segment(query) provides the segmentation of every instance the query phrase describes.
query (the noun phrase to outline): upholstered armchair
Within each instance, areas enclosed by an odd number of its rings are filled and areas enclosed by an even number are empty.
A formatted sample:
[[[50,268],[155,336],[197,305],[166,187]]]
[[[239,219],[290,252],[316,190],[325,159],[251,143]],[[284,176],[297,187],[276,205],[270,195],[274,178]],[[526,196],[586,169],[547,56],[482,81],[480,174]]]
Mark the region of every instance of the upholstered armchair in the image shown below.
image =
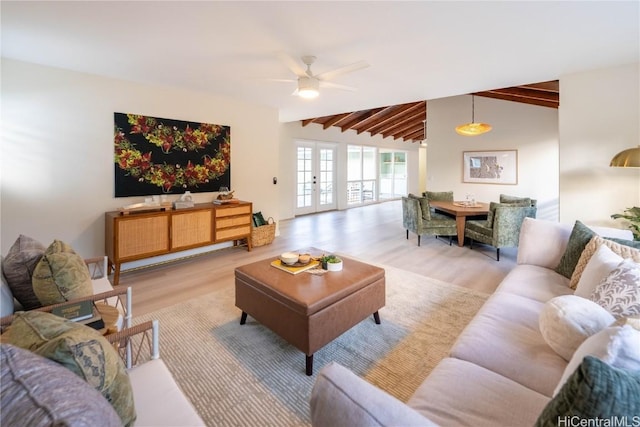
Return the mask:
[[[468,220],[465,225],[465,237],[470,239],[470,249],[473,249],[473,242],[476,241],[496,247],[496,258],[498,262],[500,258],[500,248],[505,247],[518,247],[519,241],[520,229],[525,217],[535,218],[537,209],[535,205],[535,200],[527,199],[521,201],[512,203],[499,203],[491,202],[487,220]]]
[[[451,246],[451,236],[457,236],[456,220],[441,214],[432,212],[426,197],[418,197],[410,195],[402,198],[403,220],[403,226],[406,230],[406,238],[409,239],[409,231],[418,235],[418,246],[420,246],[421,235],[449,236],[449,243]]]

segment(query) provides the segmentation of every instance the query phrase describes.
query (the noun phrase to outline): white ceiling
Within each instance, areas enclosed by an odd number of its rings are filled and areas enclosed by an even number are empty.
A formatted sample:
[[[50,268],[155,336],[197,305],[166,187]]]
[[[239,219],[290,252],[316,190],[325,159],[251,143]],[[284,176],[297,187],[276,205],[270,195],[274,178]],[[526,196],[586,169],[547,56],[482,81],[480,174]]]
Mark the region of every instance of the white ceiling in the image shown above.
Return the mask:
[[[1,1],[2,56],[15,59],[121,79],[170,86],[239,98],[279,109],[281,122],[524,84],[558,79],[565,74],[638,62],[640,55],[640,1],[481,2],[398,2],[392,1],[362,2],[247,2],[181,1],[41,2]],[[296,84],[266,81],[270,78],[288,79],[293,75],[276,56],[279,51],[298,57],[309,53],[318,57],[313,69],[316,74],[361,60],[367,61],[371,67],[335,78],[335,83],[358,87],[357,93],[325,88],[315,101],[291,96]]]

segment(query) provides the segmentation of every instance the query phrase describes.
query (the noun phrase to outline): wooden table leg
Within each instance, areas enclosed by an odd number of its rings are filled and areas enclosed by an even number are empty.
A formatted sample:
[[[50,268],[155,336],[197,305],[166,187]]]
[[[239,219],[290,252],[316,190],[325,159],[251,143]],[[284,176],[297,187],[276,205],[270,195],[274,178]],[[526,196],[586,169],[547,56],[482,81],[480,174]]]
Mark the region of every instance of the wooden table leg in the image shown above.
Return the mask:
[[[466,217],[464,216],[456,216],[456,225],[457,231],[458,245],[461,247],[465,246],[464,245],[464,233],[465,229]]]

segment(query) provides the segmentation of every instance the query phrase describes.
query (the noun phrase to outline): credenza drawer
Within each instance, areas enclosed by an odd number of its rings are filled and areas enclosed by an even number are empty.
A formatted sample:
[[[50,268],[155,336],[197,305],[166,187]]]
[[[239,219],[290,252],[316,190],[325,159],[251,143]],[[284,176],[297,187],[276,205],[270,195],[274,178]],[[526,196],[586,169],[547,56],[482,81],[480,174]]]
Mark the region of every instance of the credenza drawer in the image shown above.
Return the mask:
[[[252,214],[250,205],[244,205],[240,206],[226,207],[216,209],[215,214],[216,212],[216,218],[226,217],[230,216],[241,215],[248,215]]]
[[[228,240],[241,238],[249,236],[250,238],[251,230],[250,224],[246,226],[229,228],[225,229],[216,229],[216,240]]]

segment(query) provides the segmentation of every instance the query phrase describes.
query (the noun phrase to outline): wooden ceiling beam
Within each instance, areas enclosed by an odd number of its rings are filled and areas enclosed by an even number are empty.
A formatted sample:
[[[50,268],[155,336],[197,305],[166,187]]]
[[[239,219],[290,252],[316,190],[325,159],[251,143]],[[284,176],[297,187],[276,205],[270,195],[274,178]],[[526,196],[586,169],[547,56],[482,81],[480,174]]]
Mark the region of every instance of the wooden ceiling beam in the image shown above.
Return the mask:
[[[357,131],[357,127],[362,123],[370,119],[374,115],[385,108],[376,108],[376,109],[360,111],[357,115],[349,118],[349,120],[340,125],[343,130],[348,129],[353,129]]]
[[[311,118],[309,119],[301,120],[302,124],[303,127],[307,126],[307,125],[315,122],[320,118]]]
[[[323,122],[323,129],[326,129],[325,130],[330,127],[335,125],[344,119],[350,116],[353,113],[342,113],[344,114],[339,114],[331,117],[327,119],[327,120]]]
[[[402,138],[403,139],[407,136],[419,131],[421,128],[422,124],[413,124],[413,125],[395,133],[394,134],[394,139]]]
[[[395,114],[387,120],[369,129],[372,134],[382,133],[388,130],[402,121],[403,117],[408,114],[413,114],[417,112],[422,115],[422,117],[426,118],[426,103],[416,105],[412,108],[401,113],[397,113]]]
[[[511,95],[489,91],[485,92],[474,93],[474,95],[491,98],[516,102],[552,108],[559,108],[559,100],[548,100],[536,98],[527,98],[520,96],[515,95]]]
[[[425,120],[425,116],[424,112],[418,111],[412,115],[405,117],[401,117],[399,121],[393,126],[388,128],[384,131],[379,132],[385,137],[389,136],[389,135],[404,131],[408,127],[415,125],[417,121],[421,123]]]
[[[374,134],[380,133],[377,129],[378,127],[382,127],[388,124],[390,121],[397,120],[397,117],[405,113],[409,113],[423,107],[423,104],[426,108],[426,101],[421,101],[413,103],[409,103],[396,106],[397,108],[393,109],[390,114],[383,119],[368,128],[364,129],[364,131],[368,131]]]

